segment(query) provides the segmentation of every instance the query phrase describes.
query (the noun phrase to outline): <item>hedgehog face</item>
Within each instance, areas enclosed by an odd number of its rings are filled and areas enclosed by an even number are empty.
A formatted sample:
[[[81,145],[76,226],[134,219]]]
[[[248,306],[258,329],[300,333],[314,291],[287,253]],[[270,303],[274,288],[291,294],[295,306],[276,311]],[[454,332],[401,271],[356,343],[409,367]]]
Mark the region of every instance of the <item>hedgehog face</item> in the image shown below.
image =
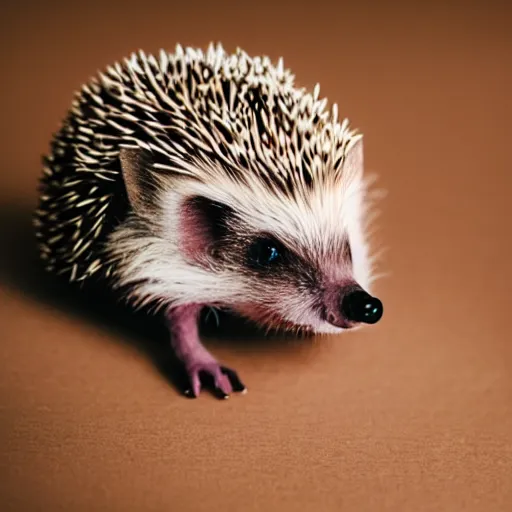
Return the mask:
[[[244,184],[220,171],[215,171],[210,182],[179,176],[147,173],[147,159],[137,150],[123,150],[121,160],[129,197],[139,226],[142,219],[146,227],[136,233],[125,227],[119,231],[114,244],[117,252],[130,251],[136,246],[136,254],[122,270],[124,281],[145,282],[137,287],[137,294],[179,304],[192,302],[227,307],[267,327],[291,329],[297,328],[320,333],[333,333],[378,321],[382,313],[382,303],[369,295],[370,265],[364,234],[365,206],[365,187],[362,177],[362,143],[358,143],[348,155],[342,170],[335,179],[326,174],[322,180],[309,182],[306,189],[286,194],[271,193],[262,180],[255,179]],[[130,246],[123,245],[123,240],[129,240]]]
[[[180,205],[167,216],[166,224],[171,224],[174,218],[179,218],[179,224],[168,231],[178,232],[178,247],[185,260],[220,277],[217,297],[232,289],[232,296],[220,302],[260,324],[283,328],[301,328],[315,332],[332,333],[356,327],[363,323],[376,323],[382,314],[382,303],[368,294],[369,278],[367,250],[364,242],[362,205],[364,188],[358,176],[354,174],[354,179],[339,186],[334,185],[314,191],[303,201],[276,201],[267,193],[259,194],[238,188],[236,197],[212,192],[228,189],[228,185],[207,188],[188,184],[180,194],[187,199],[168,199],[167,204],[175,202]]]

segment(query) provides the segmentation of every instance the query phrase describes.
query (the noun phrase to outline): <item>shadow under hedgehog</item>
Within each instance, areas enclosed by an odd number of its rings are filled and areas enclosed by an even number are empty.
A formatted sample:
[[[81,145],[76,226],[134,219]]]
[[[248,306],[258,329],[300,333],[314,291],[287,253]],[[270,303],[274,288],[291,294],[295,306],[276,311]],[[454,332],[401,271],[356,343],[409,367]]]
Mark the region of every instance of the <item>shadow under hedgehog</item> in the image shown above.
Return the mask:
[[[382,302],[368,293],[372,278],[372,264],[366,240],[368,212],[368,181],[363,178],[363,137],[349,128],[348,120],[338,121],[337,105],[326,111],[327,99],[320,99],[318,84],[312,93],[294,85],[294,75],[279,62],[274,66],[268,57],[251,57],[240,49],[229,55],[221,45],[210,45],[206,51],[178,46],[173,54],[162,51],[157,57],[140,51],[100,72],[77,92],[69,112],[51,143],[40,184],[40,201],[34,217],[40,255],[47,270],[82,286],[99,281],[136,308],[152,304],[168,323],[173,348],[190,378],[190,396],[199,396],[202,375],[208,374],[224,397],[245,389],[236,372],[221,365],[199,340],[198,317],[203,307],[226,308],[270,329],[298,330],[314,333],[336,333],[380,320],[383,312]]]

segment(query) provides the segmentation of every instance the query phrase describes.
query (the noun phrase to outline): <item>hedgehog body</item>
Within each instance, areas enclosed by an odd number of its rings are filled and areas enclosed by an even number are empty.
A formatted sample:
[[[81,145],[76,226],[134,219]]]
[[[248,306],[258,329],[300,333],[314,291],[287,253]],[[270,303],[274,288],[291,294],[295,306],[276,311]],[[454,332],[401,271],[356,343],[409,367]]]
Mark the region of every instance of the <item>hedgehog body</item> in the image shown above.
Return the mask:
[[[326,110],[327,100],[320,98],[318,85],[311,93],[295,85],[294,75],[279,61],[275,66],[267,57],[250,57],[240,49],[229,55],[220,45],[211,45],[206,51],[178,46],[173,54],[162,51],[157,57],[140,51],[96,74],[78,93],[45,158],[39,204],[34,220],[41,257],[48,271],[75,283],[105,282],[135,306],[154,304],[168,309],[193,304],[226,307],[268,326],[300,327],[318,332],[340,332],[349,322],[331,311],[339,301],[336,290],[357,285],[366,290],[371,283],[370,260],[365,239],[366,187],[362,172],[362,137],[339,118],[336,104]]]

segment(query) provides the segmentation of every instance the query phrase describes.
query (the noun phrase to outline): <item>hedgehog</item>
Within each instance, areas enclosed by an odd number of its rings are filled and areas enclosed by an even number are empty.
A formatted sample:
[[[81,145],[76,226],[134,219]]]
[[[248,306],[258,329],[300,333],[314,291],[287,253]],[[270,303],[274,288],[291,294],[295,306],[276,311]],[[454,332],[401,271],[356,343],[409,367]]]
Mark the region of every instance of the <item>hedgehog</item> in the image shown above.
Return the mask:
[[[240,48],[229,54],[220,43],[211,43],[206,50],[178,45],[173,53],[162,50],[151,55],[139,50],[98,72],[79,89],[44,158],[34,225],[40,258],[47,272],[79,287],[101,283],[114,296],[136,309],[147,307],[161,318],[169,330],[170,347],[185,370],[189,383],[186,394],[197,398],[209,377],[222,398],[248,390],[235,370],[220,363],[201,341],[198,328],[200,313],[206,309],[230,312],[267,329],[332,335],[379,321],[383,313],[382,302],[368,290],[374,280],[367,233],[369,194],[363,168],[363,136],[344,118],[338,118],[338,104],[328,107],[318,84],[311,91],[297,85],[292,71],[266,56],[251,56]]]

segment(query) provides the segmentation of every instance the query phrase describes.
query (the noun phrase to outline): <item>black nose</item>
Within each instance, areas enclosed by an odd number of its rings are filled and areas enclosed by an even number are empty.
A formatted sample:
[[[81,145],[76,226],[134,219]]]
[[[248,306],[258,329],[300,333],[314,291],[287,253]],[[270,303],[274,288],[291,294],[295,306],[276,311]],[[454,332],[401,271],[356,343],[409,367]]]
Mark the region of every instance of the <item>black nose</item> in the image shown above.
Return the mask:
[[[381,319],[383,312],[383,306],[381,301],[377,298],[373,297],[363,290],[357,290],[351,292],[344,296],[341,306],[343,315],[350,321],[360,322],[370,324],[374,324]]]

